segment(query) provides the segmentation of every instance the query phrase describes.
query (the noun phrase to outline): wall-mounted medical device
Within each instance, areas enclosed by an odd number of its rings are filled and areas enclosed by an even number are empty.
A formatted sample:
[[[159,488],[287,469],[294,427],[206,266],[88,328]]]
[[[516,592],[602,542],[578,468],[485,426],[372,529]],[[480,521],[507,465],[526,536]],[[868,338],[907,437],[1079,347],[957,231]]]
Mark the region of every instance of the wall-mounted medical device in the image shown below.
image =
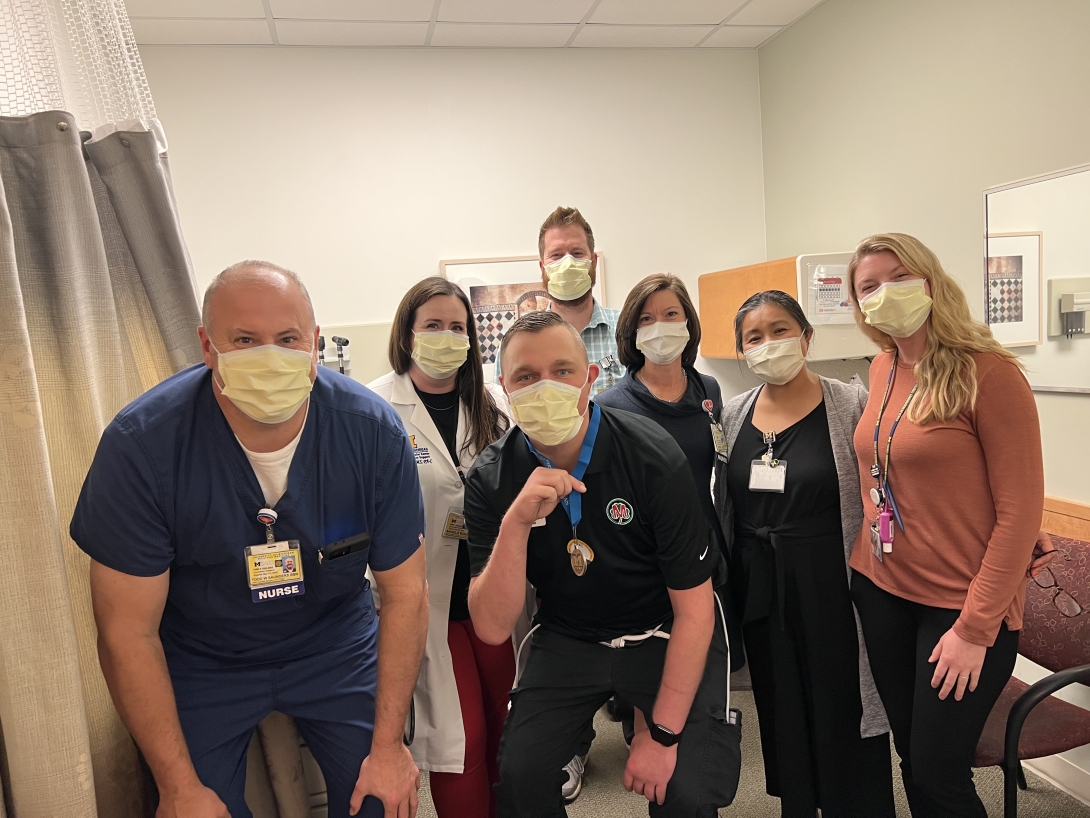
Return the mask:
[[[1085,319],[1086,313],[1090,308],[1090,292],[1081,292],[1077,293],[1064,293],[1060,299],[1060,310],[1063,328],[1066,336],[1070,338],[1076,334],[1083,334],[1085,330]]]
[[[1052,338],[1071,338],[1077,335],[1086,335],[1086,313],[1090,311],[1090,276],[1080,278],[1052,278],[1047,280],[1048,288],[1048,336]]]

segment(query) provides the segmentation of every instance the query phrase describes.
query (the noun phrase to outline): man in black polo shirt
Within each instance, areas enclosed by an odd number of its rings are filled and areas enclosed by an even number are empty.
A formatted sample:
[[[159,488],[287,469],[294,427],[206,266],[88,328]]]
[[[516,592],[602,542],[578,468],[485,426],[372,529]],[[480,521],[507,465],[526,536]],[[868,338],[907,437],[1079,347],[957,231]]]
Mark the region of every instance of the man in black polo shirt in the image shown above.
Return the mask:
[[[499,815],[503,818],[565,815],[561,795],[562,765],[571,758],[598,708],[616,693],[638,708],[637,728],[624,774],[625,787],[648,798],[651,816],[713,816],[734,797],[725,772],[730,764],[726,700],[727,654],[710,581],[714,567],[712,537],[687,460],[673,439],[655,423],[630,413],[600,408],[588,400],[597,372],[577,334],[554,313],[536,312],[519,319],[507,332],[502,351],[503,384],[518,426],[482,453],[466,479],[465,508],[472,569],[469,602],[474,629],[486,643],[505,642],[524,606],[526,579],[536,587],[541,602],[526,668],[514,692],[500,752]]]

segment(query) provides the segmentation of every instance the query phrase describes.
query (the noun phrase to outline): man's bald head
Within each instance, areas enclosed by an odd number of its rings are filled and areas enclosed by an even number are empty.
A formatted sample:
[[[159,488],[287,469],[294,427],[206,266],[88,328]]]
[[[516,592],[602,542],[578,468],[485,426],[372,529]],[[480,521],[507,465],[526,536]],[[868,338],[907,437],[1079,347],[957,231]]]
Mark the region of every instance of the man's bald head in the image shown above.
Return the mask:
[[[247,260],[232,265],[217,275],[209,285],[205,292],[202,307],[201,319],[206,331],[210,329],[217,293],[230,289],[237,288],[245,289],[258,287],[279,290],[288,298],[302,297],[309,320],[309,325],[303,329],[313,329],[316,323],[312,303],[308,292],[300,277],[293,271],[265,261],[255,260]]]

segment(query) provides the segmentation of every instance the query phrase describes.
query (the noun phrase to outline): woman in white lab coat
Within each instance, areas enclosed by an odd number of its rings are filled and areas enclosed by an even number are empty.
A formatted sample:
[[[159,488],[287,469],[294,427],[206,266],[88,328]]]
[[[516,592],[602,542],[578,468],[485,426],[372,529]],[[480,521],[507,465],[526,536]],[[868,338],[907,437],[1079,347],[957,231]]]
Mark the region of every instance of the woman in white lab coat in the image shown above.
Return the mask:
[[[414,285],[404,296],[395,315],[388,352],[394,370],[368,385],[397,410],[410,437],[419,473],[427,519],[426,542],[427,572],[430,594],[430,618],[425,653],[414,698],[415,736],[411,749],[418,766],[430,771],[430,790],[440,818],[495,816],[494,784],[498,778],[496,759],[515,668],[513,645],[489,646],[475,636],[468,610],[469,560],[462,512],[464,475],[482,449],[503,435],[509,426],[504,395],[500,387],[483,382],[481,359],[469,300],[459,286],[442,277],[430,277]]]

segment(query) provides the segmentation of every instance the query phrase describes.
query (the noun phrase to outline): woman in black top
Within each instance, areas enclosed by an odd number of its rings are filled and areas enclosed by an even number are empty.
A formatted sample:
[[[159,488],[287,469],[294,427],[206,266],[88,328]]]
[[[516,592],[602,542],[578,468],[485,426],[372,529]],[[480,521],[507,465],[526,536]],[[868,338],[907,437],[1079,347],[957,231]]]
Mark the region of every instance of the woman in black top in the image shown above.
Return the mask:
[[[616,332],[619,359],[628,371],[616,385],[594,397],[597,404],[629,411],[654,420],[673,437],[685,454],[699,491],[699,500],[716,537],[719,553],[715,556],[718,566],[713,582],[724,604],[731,636],[733,669],[739,669],[745,661],[741,648],[741,634],[725,591],[727,582],[726,543],[712,500],[711,483],[717,457],[716,438],[722,439],[718,418],[722,409],[721,390],[716,380],[695,370],[694,365],[701,335],[699,318],[683,283],[676,275],[665,273],[647,276],[630,291],[619,317]]]
[[[818,377],[805,364],[814,329],[795,300],[783,292],[769,291],[752,296],[738,311],[735,324],[736,347],[765,384],[727,402],[722,418],[729,454],[728,462],[717,470],[716,500],[727,535],[731,538],[732,573],[743,612],[742,627],[758,716],[768,794],[780,797],[782,818],[814,818],[819,807],[824,818],[894,818],[888,723],[873,681],[849,591],[847,556],[862,522],[862,506],[852,437],[866,399],[865,388]]]

